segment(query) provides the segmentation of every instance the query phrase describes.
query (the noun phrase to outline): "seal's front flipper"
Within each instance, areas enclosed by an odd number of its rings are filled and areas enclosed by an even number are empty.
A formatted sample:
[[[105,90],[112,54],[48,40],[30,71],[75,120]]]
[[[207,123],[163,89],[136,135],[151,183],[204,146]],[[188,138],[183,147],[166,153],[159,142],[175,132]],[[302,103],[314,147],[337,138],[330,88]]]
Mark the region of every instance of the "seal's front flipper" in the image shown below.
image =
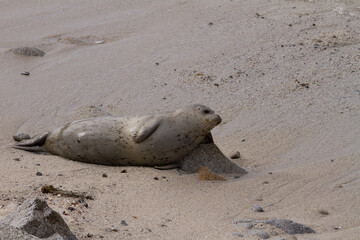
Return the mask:
[[[14,145],[15,146],[22,146],[26,147],[37,146],[42,146],[45,142],[46,139],[49,134],[49,132],[46,132],[42,134],[31,139],[25,140],[21,142]],[[24,148],[23,150],[25,150]]]
[[[214,143],[213,138],[211,132],[209,132],[205,137],[201,143],[202,144],[207,144]]]
[[[150,118],[152,119],[147,120],[143,126],[135,133],[133,137],[133,141],[136,143],[140,143],[140,142],[144,141],[154,133],[159,126],[160,122],[158,119]]]
[[[44,147],[38,146],[21,146],[16,145],[12,146],[13,148],[27,151],[39,153],[47,153],[47,151]]]
[[[180,168],[180,163],[178,162],[179,163],[167,164],[169,165],[154,166],[155,169],[162,170],[167,170],[176,168]]]

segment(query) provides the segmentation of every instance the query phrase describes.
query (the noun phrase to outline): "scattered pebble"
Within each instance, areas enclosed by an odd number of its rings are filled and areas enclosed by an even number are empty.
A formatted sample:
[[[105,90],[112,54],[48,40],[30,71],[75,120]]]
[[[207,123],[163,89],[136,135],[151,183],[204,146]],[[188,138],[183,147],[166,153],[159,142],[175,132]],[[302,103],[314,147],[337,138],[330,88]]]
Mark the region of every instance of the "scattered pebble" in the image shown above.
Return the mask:
[[[61,173],[59,173],[58,176],[63,176],[63,174]]]
[[[75,210],[76,210],[76,209],[72,207],[68,207],[68,210],[72,211],[71,212]]]
[[[255,235],[261,238],[262,239],[266,239],[270,238],[269,234],[261,230],[252,230],[248,232],[248,234],[253,236]]]
[[[108,176],[105,172],[104,174],[103,172],[102,177],[107,178]]]
[[[20,158],[15,158],[12,160],[16,161],[20,161]]]
[[[211,26],[213,25],[213,22],[209,22],[208,25]]]
[[[120,172],[122,173],[127,173],[129,172],[125,169]]]
[[[40,166],[40,164],[38,163],[35,164],[36,166]]]
[[[160,64],[157,62],[154,64],[158,66]]]
[[[232,235],[240,237],[244,237],[244,235],[238,232],[234,231],[233,233],[232,231]]]
[[[9,50],[15,54],[25,56],[39,56],[41,57],[45,55],[45,52],[37,48],[33,47],[17,47],[19,48],[14,48]]]
[[[28,76],[31,75],[29,74],[31,73],[26,71],[19,74],[23,75]]]
[[[90,207],[89,206],[87,203],[85,203],[82,205],[86,208]]]
[[[102,44],[106,41],[100,40],[96,41],[93,42],[96,44]]]
[[[256,205],[254,206],[253,206],[252,210],[256,211],[257,212],[264,212],[263,208],[261,206],[257,205]]]
[[[28,134],[22,133],[17,133],[19,134],[14,134],[13,137],[14,140],[17,141],[21,141],[26,139],[30,139],[30,136]]]
[[[155,180],[159,180],[159,178],[157,177],[152,178]]]
[[[129,226],[128,225],[125,220],[122,220],[121,223],[121,225],[125,226]]]
[[[41,176],[44,175],[40,172],[36,172],[36,176]]]
[[[85,236],[89,238],[93,237],[93,234],[89,233]]]
[[[237,175],[238,176],[234,176],[235,179],[237,179],[241,177]]]
[[[251,223],[243,223],[239,225],[247,229],[252,229],[255,225]]]
[[[236,159],[240,158],[240,152],[239,151],[235,151],[231,153],[230,156],[231,159]]]
[[[324,215],[329,215],[329,212],[323,209],[319,209],[318,212],[319,214]]]

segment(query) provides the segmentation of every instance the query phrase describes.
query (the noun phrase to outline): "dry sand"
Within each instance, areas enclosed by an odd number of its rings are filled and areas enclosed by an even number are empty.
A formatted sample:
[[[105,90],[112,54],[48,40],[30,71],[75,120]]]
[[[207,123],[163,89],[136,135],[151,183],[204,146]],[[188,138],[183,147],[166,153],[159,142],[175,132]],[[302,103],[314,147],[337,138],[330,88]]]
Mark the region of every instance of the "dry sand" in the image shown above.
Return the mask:
[[[233,222],[240,219],[286,218],[312,227],[317,233],[293,237],[263,226],[271,235],[278,234],[285,239],[359,239],[360,231],[360,21],[360,2],[355,0],[298,1],[294,0],[172,1],[70,1],[0,0],[0,7],[0,203],[0,217],[13,210],[20,202],[33,196],[44,196],[52,208],[62,214],[72,231],[81,239],[87,239],[88,232],[95,239],[175,239],[241,239],[232,232],[241,232],[245,239],[258,239],[248,235],[248,230]],[[12,149],[12,134],[18,131],[33,135],[77,119],[108,114],[123,115],[141,115],[171,110],[192,103],[202,103],[211,107],[223,117],[223,123],[212,131],[215,142],[226,155],[239,149],[243,158],[236,161],[250,173],[244,177],[217,182],[199,181],[196,174],[178,175],[177,170],[161,171],[150,168],[97,166],[70,161],[56,156],[33,154]],[[96,200],[87,200],[89,208],[76,206],[74,211],[67,210],[73,199],[41,194],[40,187],[45,184],[51,184],[62,189],[89,192]],[[25,46],[36,47],[46,52],[44,57],[26,57],[14,55],[8,49]],[[258,203],[265,212],[253,212],[252,207]],[[29,76],[19,75],[25,71],[31,72]]]

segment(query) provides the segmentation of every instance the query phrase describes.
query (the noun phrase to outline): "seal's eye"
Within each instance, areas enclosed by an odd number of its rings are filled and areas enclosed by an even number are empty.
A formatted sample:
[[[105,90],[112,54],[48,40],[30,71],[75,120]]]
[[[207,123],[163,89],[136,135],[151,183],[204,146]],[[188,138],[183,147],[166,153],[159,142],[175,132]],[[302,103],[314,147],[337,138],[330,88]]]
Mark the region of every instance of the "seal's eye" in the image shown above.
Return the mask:
[[[206,109],[204,109],[203,112],[205,114],[209,114],[210,112],[210,110]]]

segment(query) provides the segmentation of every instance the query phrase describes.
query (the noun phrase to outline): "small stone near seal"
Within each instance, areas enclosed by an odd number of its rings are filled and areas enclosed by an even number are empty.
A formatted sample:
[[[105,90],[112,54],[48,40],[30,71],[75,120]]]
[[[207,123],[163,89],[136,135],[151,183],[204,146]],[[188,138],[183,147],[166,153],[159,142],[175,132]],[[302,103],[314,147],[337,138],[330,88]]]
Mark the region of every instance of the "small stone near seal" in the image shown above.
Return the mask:
[[[240,152],[239,151],[235,151],[231,153],[230,156],[231,159],[236,159],[240,158]]]

